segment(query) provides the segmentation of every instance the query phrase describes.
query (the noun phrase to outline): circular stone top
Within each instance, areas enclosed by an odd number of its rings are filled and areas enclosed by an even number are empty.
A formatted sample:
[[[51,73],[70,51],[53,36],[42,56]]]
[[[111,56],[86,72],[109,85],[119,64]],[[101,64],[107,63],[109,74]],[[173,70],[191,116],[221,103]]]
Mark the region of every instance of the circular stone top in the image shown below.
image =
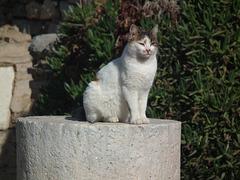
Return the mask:
[[[181,124],[181,122],[173,120],[157,119],[151,119],[150,117],[150,124],[144,124],[136,125],[125,123],[120,123],[122,122],[117,123],[99,122],[94,123],[90,123],[86,121],[81,121],[83,120],[78,119],[68,116],[31,116],[29,117],[23,117],[18,119],[17,121],[20,122],[31,122],[44,123],[48,123],[53,124],[51,123],[58,124],[66,124],[91,125],[99,125],[97,126],[104,125],[104,126],[107,125],[113,126],[111,125],[134,126],[140,126],[155,125],[159,125],[176,124]]]

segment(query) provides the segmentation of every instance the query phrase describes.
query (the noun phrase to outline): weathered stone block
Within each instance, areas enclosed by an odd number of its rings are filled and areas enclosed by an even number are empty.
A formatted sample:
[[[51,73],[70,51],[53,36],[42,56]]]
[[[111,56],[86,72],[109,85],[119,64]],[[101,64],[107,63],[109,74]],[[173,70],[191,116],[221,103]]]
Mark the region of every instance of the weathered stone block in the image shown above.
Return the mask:
[[[12,26],[6,25],[0,28],[0,38],[1,42],[3,40],[9,39],[8,40],[7,42],[11,43],[13,42],[18,43],[22,43],[29,42],[30,44],[31,39],[31,35],[27,34],[26,34],[19,32],[19,30],[17,26]]]
[[[28,80],[28,82],[32,80],[32,75],[25,72],[23,72],[19,71],[21,72],[16,72],[15,75],[15,79],[16,81],[21,80]]]
[[[40,6],[40,4],[35,2],[36,1],[33,1],[29,3],[26,7],[27,17],[30,19],[39,19],[40,15],[41,4]]]
[[[44,20],[50,20],[55,18],[58,14],[56,7],[57,7],[57,2],[56,2],[49,0],[44,0],[44,2],[42,6],[41,5],[41,10],[39,19]]]
[[[18,31],[20,30],[15,26],[11,26],[7,25],[0,28],[0,62],[8,62],[13,64],[21,62],[21,63],[26,62],[31,62],[32,60],[32,56],[31,58],[29,51],[28,53],[28,48],[30,44],[31,38],[32,37],[28,34],[24,34]]]
[[[11,111],[14,113],[18,113],[19,115],[24,114],[28,114],[31,110],[32,103],[31,96],[27,95],[23,95],[25,96],[14,96],[12,97],[12,101],[10,107]]]
[[[48,69],[46,66],[44,70],[44,68],[29,68],[28,71],[32,76],[35,82],[36,81],[44,81],[49,80],[50,72],[46,72],[46,69]],[[30,86],[31,88],[31,83]]]
[[[119,180],[145,180],[149,179],[154,180],[164,180],[168,179],[175,180],[180,180],[180,151],[181,123],[176,121],[151,119],[149,124],[139,125],[135,125],[120,123],[99,123],[91,124],[87,122],[76,121],[76,119],[60,116],[56,116],[37,117],[19,118],[16,128],[17,146],[17,178],[20,180],[30,179],[39,180],[45,179],[72,180],[84,179],[93,180],[97,179],[110,180],[116,179]]]
[[[22,59],[25,63],[26,62],[30,60],[31,60],[31,56],[29,54],[28,50],[29,44],[27,43],[26,45],[25,43],[19,44],[4,43],[0,43],[0,62],[9,62],[16,63],[22,60],[18,60],[22,58],[19,57],[25,57]],[[29,57],[26,56],[28,55]],[[10,59],[13,58],[15,59]],[[14,61],[15,60],[17,61]]]
[[[43,4],[40,4],[34,1],[33,1],[26,6],[27,16],[29,19],[50,20],[56,17],[57,15],[57,11],[56,6],[57,8],[57,2],[52,1],[48,0],[44,0]]]
[[[8,128],[9,128],[10,120],[10,109],[9,109],[11,101],[12,95],[13,84],[14,78],[14,71],[13,67],[9,66],[11,67],[0,67],[0,130],[4,130]]]
[[[31,89],[41,89],[43,86],[47,84],[47,81],[31,81],[30,84]]]
[[[15,68],[16,72],[26,72],[27,73],[28,72],[28,68],[31,68],[32,66],[32,61],[28,61],[30,62],[18,63],[15,64]]]
[[[54,46],[57,42],[58,41],[58,37],[57,34],[42,34],[44,35],[39,35],[34,37],[30,45],[29,50],[31,54],[34,58],[36,60],[44,59],[46,56],[50,56],[53,55]]]
[[[17,80],[16,79],[14,88],[13,93],[13,97],[21,97],[26,95],[30,97],[31,96],[30,81],[28,80],[23,79],[25,80]]]

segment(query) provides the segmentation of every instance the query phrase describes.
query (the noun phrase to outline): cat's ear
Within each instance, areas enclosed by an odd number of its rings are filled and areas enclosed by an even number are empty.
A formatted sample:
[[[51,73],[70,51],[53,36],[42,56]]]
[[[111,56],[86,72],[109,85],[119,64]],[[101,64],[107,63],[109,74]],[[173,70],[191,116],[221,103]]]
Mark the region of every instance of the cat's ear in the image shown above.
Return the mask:
[[[130,40],[139,33],[141,32],[141,29],[135,25],[133,24],[132,24],[129,31],[129,40]]]
[[[150,30],[150,34],[152,34],[152,35],[156,40],[157,38],[158,28],[158,24],[157,24]]]

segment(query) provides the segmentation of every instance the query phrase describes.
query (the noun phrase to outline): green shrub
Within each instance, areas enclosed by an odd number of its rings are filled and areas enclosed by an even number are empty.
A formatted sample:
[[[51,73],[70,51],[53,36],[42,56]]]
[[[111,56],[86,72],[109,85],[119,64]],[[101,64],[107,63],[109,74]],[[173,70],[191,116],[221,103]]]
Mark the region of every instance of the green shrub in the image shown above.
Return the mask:
[[[239,127],[240,113],[240,106],[239,102],[240,96],[240,31],[239,27],[240,1],[203,1],[181,1],[182,13],[176,27],[167,29],[163,34],[162,45],[163,51],[160,55],[158,68],[157,81],[150,95],[150,101],[149,111],[153,113],[157,117],[176,119],[182,121],[182,179],[238,179],[240,172],[240,131]],[[162,21],[163,26],[162,29],[166,28]]]
[[[60,32],[64,35],[61,44],[55,56],[47,59],[55,76],[54,80],[42,90],[38,106],[39,114],[59,114],[70,113],[74,106],[82,106],[82,94],[88,82],[94,79],[96,71],[108,62],[114,57],[119,56],[126,42],[128,28],[133,23],[140,25],[146,29],[151,28],[155,23],[159,23],[159,40],[160,44],[158,58],[158,69],[155,81],[150,93],[147,113],[149,117],[175,119],[182,122],[181,176],[183,180],[194,179],[238,179],[240,175],[240,28],[240,1],[232,0],[198,0],[183,0],[178,4],[174,4],[175,1],[150,1],[152,6],[143,6],[148,1],[134,1],[122,0],[119,5],[119,1],[94,4],[82,8],[78,6],[73,8],[67,15],[62,24]],[[160,16],[155,16],[161,11]],[[168,2],[173,4],[163,4]],[[181,15],[179,10],[181,6]]]
[[[61,39],[59,46],[55,53],[55,56],[46,58],[46,60],[51,68],[54,77],[49,84],[42,89],[39,96],[39,100],[35,109],[35,113],[40,115],[49,114],[55,115],[62,114],[69,114],[73,108],[82,105],[82,94],[88,83],[94,78],[97,71],[108,62],[109,62],[113,54],[115,39],[113,33],[115,27],[115,23],[117,15],[117,9],[119,5],[117,0],[114,4],[109,1],[107,3],[87,4],[81,8],[79,4],[70,8],[68,13],[66,13],[66,17],[61,24],[59,31]]]

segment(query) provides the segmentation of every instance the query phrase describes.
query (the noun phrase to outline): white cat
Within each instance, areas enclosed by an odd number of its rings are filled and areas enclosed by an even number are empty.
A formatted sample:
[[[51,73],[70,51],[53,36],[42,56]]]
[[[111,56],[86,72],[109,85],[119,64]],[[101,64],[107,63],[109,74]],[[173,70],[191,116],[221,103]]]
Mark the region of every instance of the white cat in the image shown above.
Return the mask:
[[[87,120],[92,123],[100,121],[111,122],[123,122],[135,124],[149,123],[149,119],[147,118],[145,113],[147,105],[148,94],[153,82],[157,68],[157,61],[156,57],[157,51],[157,39],[158,25],[155,25],[150,31],[145,31],[133,24],[130,28],[128,43],[124,49],[121,57],[110,62],[98,72],[94,81],[90,82],[83,95],[83,103]]]

